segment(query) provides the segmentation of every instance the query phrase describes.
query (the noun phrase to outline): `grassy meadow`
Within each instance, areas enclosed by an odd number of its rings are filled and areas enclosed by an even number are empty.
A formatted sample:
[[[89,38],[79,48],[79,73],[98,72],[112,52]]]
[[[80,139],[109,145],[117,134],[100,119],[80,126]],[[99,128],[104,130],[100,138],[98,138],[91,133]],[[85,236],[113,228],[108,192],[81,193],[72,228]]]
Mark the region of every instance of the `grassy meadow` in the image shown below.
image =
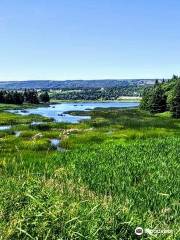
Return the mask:
[[[12,125],[11,129],[0,131],[0,240],[6,240],[10,239],[61,240],[87,239],[92,240],[127,240],[140,239],[134,232],[136,227],[140,226],[145,229],[171,230],[170,233],[153,235],[143,234],[141,239],[176,240],[180,239],[179,224],[180,220],[179,201],[180,180],[179,176],[180,168],[179,162],[180,156],[180,120],[172,119],[169,113],[158,114],[153,116],[137,109],[96,109],[89,112],[91,119],[78,124],[56,123],[49,119],[36,115],[22,116],[5,112],[4,109],[13,109],[19,107],[11,105],[0,105],[0,126]],[[60,139],[59,151],[51,145],[50,139]],[[41,121],[41,125],[33,126],[29,125],[34,121]],[[79,112],[72,112],[71,114],[84,114]],[[16,136],[16,131],[20,131],[20,136]]]

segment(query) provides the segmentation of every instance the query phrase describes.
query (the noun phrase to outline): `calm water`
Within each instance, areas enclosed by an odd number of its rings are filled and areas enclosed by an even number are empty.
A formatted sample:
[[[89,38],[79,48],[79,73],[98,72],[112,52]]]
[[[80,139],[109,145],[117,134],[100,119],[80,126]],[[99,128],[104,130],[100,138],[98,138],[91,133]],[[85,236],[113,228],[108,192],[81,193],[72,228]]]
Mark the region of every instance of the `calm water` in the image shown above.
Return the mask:
[[[39,114],[43,116],[52,118],[57,122],[62,122],[77,123],[82,120],[89,119],[90,119],[90,116],[88,116],[88,111],[97,108],[108,108],[112,107],[119,108],[130,108],[139,106],[139,102],[85,102],[79,103],[81,102],[77,103],[63,103],[59,104],[51,105],[47,107],[41,107],[33,109],[26,109],[26,111],[20,110],[10,110],[10,112],[15,113],[17,113],[23,115],[35,114]],[[87,116],[73,116],[69,114],[66,114],[67,111],[85,111],[87,112]]]
[[[11,128],[11,126],[0,126],[0,131],[3,130],[7,130]]]

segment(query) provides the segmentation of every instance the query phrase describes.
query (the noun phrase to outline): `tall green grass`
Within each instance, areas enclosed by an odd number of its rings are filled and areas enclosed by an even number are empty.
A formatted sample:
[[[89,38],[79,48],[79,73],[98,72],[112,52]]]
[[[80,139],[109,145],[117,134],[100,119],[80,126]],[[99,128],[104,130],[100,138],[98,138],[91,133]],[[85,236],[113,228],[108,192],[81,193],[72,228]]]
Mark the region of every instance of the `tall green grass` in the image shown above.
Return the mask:
[[[32,116],[16,118],[16,123],[13,127],[13,132],[17,129],[23,133],[18,138],[9,131],[0,132],[0,240],[19,239],[46,239],[51,240],[66,239],[70,240],[77,239],[102,240],[115,239],[138,239],[134,232],[137,226],[153,229],[171,230],[171,234],[160,234],[156,237],[144,234],[141,239],[179,240],[179,198],[180,180],[179,176],[180,142],[179,133],[180,121],[172,119],[169,115],[161,115],[153,116],[137,110],[100,109],[90,112],[93,120],[75,124],[62,124],[50,123],[42,128],[36,127],[32,129],[29,125]],[[51,148],[50,142],[51,138],[62,138],[61,146],[69,151],[59,152]],[[4,114],[0,111],[0,121],[4,123],[8,119],[15,116],[6,113],[6,119]],[[22,121],[27,125],[21,125]]]

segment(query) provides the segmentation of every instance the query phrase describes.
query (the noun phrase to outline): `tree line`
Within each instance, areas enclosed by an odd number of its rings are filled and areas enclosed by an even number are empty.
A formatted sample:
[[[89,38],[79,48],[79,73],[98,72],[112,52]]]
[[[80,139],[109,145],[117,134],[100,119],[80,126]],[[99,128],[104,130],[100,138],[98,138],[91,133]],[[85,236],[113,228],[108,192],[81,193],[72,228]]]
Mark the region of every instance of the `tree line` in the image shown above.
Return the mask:
[[[174,75],[173,78],[166,82],[164,81],[161,83],[157,82],[159,81],[157,80],[154,86],[149,88],[145,88],[142,99],[141,105],[141,109],[148,111],[152,113],[161,113],[167,111],[171,111],[174,118],[180,118],[180,77]]]
[[[0,93],[0,103],[13,104],[17,104],[19,105],[25,103],[36,104],[40,104],[38,103],[42,102],[46,103],[50,101],[50,99],[49,95],[47,91],[44,91],[39,94],[38,93],[37,91],[33,89],[31,90],[26,90],[26,89],[23,91],[11,91],[1,90]]]
[[[51,94],[52,98],[60,100],[106,100],[115,100],[122,96],[141,96],[143,92],[144,88],[144,86],[127,86],[125,87],[117,87],[109,88],[85,89],[64,89],[58,92],[56,91]]]

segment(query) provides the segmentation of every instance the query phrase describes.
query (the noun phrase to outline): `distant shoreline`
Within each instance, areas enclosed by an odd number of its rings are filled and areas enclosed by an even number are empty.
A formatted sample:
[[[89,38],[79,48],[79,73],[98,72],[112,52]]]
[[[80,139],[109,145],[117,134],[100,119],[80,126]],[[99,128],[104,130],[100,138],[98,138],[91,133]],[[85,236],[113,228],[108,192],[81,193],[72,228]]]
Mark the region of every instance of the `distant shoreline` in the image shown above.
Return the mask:
[[[51,100],[50,104],[54,104],[67,102],[122,102],[126,101],[127,102],[131,102],[135,101],[136,102],[140,102],[142,98],[140,97],[123,96],[121,97],[117,98],[119,99],[114,100],[108,99],[110,100],[100,100],[102,99],[96,100],[82,100],[84,99],[80,100],[63,100],[51,99]]]
[[[140,102],[142,98],[143,97],[126,96],[122,96],[118,98],[118,101],[136,101]]]

